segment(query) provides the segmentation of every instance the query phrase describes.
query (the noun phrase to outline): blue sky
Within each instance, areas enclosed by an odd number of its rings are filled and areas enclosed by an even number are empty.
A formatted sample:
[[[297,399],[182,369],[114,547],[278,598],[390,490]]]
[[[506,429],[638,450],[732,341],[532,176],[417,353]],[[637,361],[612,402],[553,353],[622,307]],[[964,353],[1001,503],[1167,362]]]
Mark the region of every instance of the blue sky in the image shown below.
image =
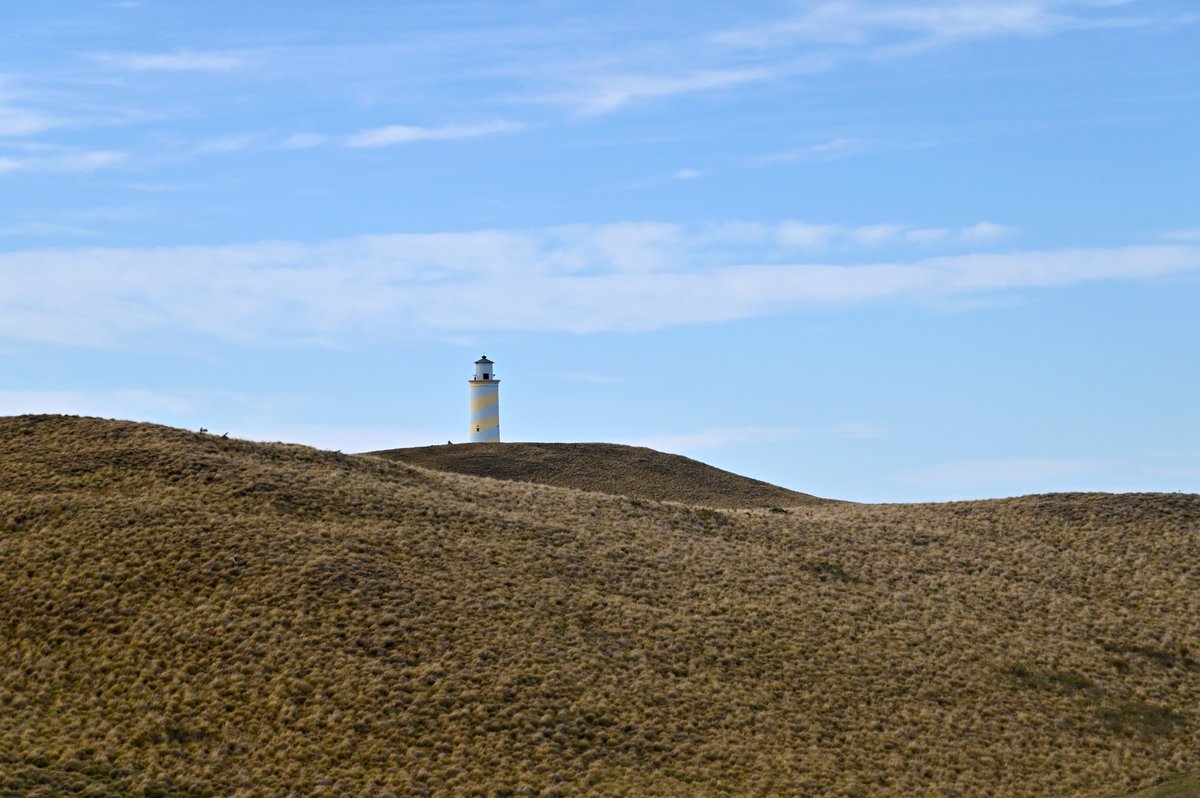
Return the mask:
[[[1200,6],[1180,0],[984,0],[586,3],[580,2],[70,2],[5,4],[0,23],[0,414],[62,412],[134,419],[352,451],[465,440],[470,364],[486,351],[501,378],[502,435],[506,440],[605,441],[649,445],[818,495],[867,501],[946,500],[1061,490],[1200,490],[1200,154]]]

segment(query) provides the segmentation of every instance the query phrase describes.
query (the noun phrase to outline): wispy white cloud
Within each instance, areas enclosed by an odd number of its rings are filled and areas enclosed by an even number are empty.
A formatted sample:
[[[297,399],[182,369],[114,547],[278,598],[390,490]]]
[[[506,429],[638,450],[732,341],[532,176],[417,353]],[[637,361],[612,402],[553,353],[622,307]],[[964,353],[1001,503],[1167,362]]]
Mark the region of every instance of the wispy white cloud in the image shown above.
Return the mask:
[[[628,188],[635,189],[645,189],[673,182],[698,180],[703,177],[704,173],[696,169],[690,168],[682,168],[669,173],[631,182]]]
[[[854,248],[872,248],[904,242],[926,247],[940,246],[977,246],[1010,237],[1017,233],[1016,228],[989,222],[981,222],[960,228],[921,228],[893,222],[854,226],[817,224],[801,221],[785,221],[775,228],[776,239],[781,246],[788,249],[819,250]]]
[[[107,150],[89,150],[78,152],[68,152],[52,158],[46,159],[39,164],[50,171],[85,173],[115,165],[127,159],[126,153]]]
[[[280,146],[285,149],[308,149],[325,145],[331,141],[330,137],[322,134],[306,133],[300,133],[289,136],[281,142]]]
[[[515,132],[524,129],[522,125],[511,121],[494,120],[488,122],[469,125],[450,125],[438,127],[427,127],[396,125],[363,130],[356,133],[338,138],[326,134],[300,133],[290,135],[272,145],[284,150],[304,150],[339,143],[350,148],[377,148],[426,141],[438,141],[475,138]],[[263,142],[257,136],[242,134],[230,134],[203,139],[192,147],[191,152],[196,155],[222,155],[243,151]]]
[[[0,391],[0,416],[27,414],[60,414],[139,419],[186,414],[197,408],[201,402],[197,395],[155,391],[143,389],[117,389],[117,390],[93,392],[61,390],[23,391]]]
[[[936,490],[943,493],[991,488],[1044,491],[1048,483],[1061,484],[1075,480],[1094,486],[1099,478],[1110,474],[1120,465],[1110,460],[1096,458],[1013,458],[985,460],[962,460],[915,469],[895,476],[898,482]]]
[[[550,102],[583,115],[606,114],[643,103],[712,92],[722,92],[827,71],[849,61],[898,56],[949,43],[986,38],[1041,35],[1107,25],[1153,24],[1156,15],[1135,16],[1110,3],[1056,0],[921,0],[905,4],[831,0],[800,4],[797,11],[774,20],[706,34],[681,35],[676,28],[648,29],[632,38],[616,59],[600,36],[580,35],[573,19],[554,18],[544,31],[516,25],[484,32],[469,26],[460,31],[435,31],[416,44],[340,42],[323,45],[266,43],[240,48],[86,53],[111,82],[106,90],[90,74],[77,84],[74,98],[61,91],[42,108],[0,93],[0,136],[22,136],[69,125],[112,124],[96,119],[133,95],[112,87],[113,70],[218,76],[224,81],[264,79],[309,86],[316,75],[360,86],[402,81],[432,93],[447,86],[478,91],[477,99],[485,103]],[[518,123],[499,119],[489,123],[435,126],[391,125],[340,136],[298,133],[278,146],[299,150],[335,141],[356,148],[491,135],[520,129]],[[849,136],[820,141],[761,160],[831,160],[872,151],[879,143]],[[254,86],[244,85],[230,96],[265,98]],[[196,95],[188,114],[214,98]],[[156,83],[174,93],[173,79]],[[161,104],[173,104],[173,95],[160,95]],[[762,13],[751,11],[744,18],[763,19]]]
[[[851,61],[903,56],[950,43],[990,38],[1043,35],[1101,26],[1154,24],[1163,14],[1131,13],[1121,5],[1081,0],[921,0],[903,3],[821,0],[800,4],[778,19],[710,33],[683,34],[670,26],[638,32],[615,58],[602,35],[580,34],[575,20],[557,16],[543,29],[517,24],[486,31],[470,26],[454,31],[436,30],[416,43],[346,41],[324,44],[256,43],[243,48],[92,52],[90,69],[33,98],[15,96],[13,87],[0,82],[0,136],[26,136],[57,128],[120,124],[132,126],[163,113],[207,111],[222,101],[220,92],[180,93],[175,85],[179,76],[245,81],[227,96],[260,101],[277,112],[288,113],[261,91],[261,80],[270,79],[272,96],[323,80],[359,87],[403,84],[418,89],[412,96],[434,95],[448,86],[485,108],[510,103],[550,102],[582,115],[601,115],[645,103],[714,92],[728,92],[830,70]],[[357,148],[494,135],[521,129],[517,121],[495,120],[491,122],[424,126],[403,124],[360,130],[349,135],[298,133],[276,144],[286,149],[304,149],[334,142]],[[842,135],[764,157],[761,162],[845,158],[876,150],[879,141]],[[113,72],[163,73],[167,80],[139,81],[139,92],[130,91],[127,76]],[[741,18],[763,20],[763,12],[751,10]],[[139,111],[120,108],[130,103],[143,103]]]
[[[486,122],[473,124],[447,125],[438,127],[426,127],[407,125],[394,125],[363,130],[346,138],[346,146],[353,148],[374,148],[425,141],[435,141],[474,138],[515,132],[524,128],[521,124],[506,120],[494,120]]]
[[[1194,243],[1200,243],[1200,227],[1174,229],[1162,234],[1162,238],[1168,241]]]
[[[208,185],[202,182],[135,182],[124,184],[124,187],[134,191],[153,194],[190,192],[202,190]]]
[[[388,426],[287,424],[261,420],[277,413],[286,402],[273,401],[222,392],[179,392],[134,388],[101,391],[55,390],[0,390],[0,416],[31,414],[61,414],[137,420],[196,429],[204,426],[212,434],[260,441],[298,443],[323,449],[357,452],[441,443],[445,438],[445,431]]]
[[[1181,449],[1183,450],[1152,451],[1145,454],[1146,463],[1143,468],[1145,473],[1157,477],[1168,477],[1176,480],[1188,490],[1195,491],[1200,482],[1200,449],[1195,450]]]
[[[709,69],[676,74],[613,74],[590,77],[569,90],[549,96],[548,100],[570,106],[582,115],[597,115],[612,112],[636,102],[714,90],[765,81],[776,76],[774,68],[749,68]]]
[[[108,150],[77,150],[66,148],[48,148],[31,155],[16,157],[0,157],[0,175],[21,171],[48,173],[62,173],[83,174],[118,165],[128,159],[125,153]]]
[[[177,71],[227,72],[243,66],[247,63],[245,57],[237,53],[224,51],[192,51],[182,50],[169,53],[94,53],[89,56],[96,62],[124,69],[139,71]]]
[[[153,211],[145,207],[111,206],[58,209],[31,208],[8,223],[0,225],[0,236],[21,237],[51,237],[57,239],[96,236],[116,225],[145,220],[153,215]]]
[[[788,221],[779,225],[776,233],[779,243],[786,247],[817,249],[826,247],[836,237],[843,235],[846,228],[837,225],[815,224],[799,221]]]
[[[196,154],[225,154],[243,150],[250,146],[254,140],[252,136],[244,135],[226,135],[203,140],[196,145],[195,150]]]
[[[370,337],[508,330],[586,332],[649,330],[885,300],[940,303],[1099,280],[1141,280],[1200,268],[1200,247],[1185,244],[964,254],[843,265],[805,261],[772,262],[779,254],[774,234],[755,241],[736,225],[690,228],[659,222],[452,233],[367,236],[309,245],[283,241],[224,246],[31,250],[0,254],[5,289],[0,296],[0,336],[89,345],[122,345],[148,334],[205,335],[250,342],[288,341],[332,344]]]
[[[884,223],[857,227],[849,231],[850,234],[859,245],[881,245],[892,241],[901,235],[906,230],[904,225],[893,223]]]
[[[1164,478],[1174,481],[1183,489],[1192,489],[1200,475],[1200,451],[1145,451],[1120,458],[1089,456],[1043,456],[985,459],[965,459],[933,464],[903,472],[892,477],[898,482],[934,490],[941,497],[956,493],[966,496],[978,496],[985,492],[995,496],[1001,493],[1085,490],[1102,490],[1120,492],[1162,488]]]
[[[870,140],[859,138],[847,138],[843,137],[767,155],[757,159],[755,163],[762,165],[774,163],[794,161],[828,161],[851,157],[871,151],[873,145]]]
[[[1128,18],[1086,13],[1124,4],[1055,0],[931,0],[896,4],[882,4],[845,0],[830,0],[803,5],[799,13],[765,24],[719,32],[712,37],[719,43],[735,47],[764,49],[806,44],[862,46],[890,37],[903,36],[918,37],[930,42],[948,42],[1009,36],[1043,35],[1097,25],[1113,25],[1124,19],[1128,24],[1145,23],[1144,18]]]
[[[1115,4],[1080,0],[943,0],[889,4],[842,0],[800,4],[798,12],[766,23],[712,32],[701,41],[665,42],[645,49],[653,55],[639,68],[624,64],[621,71],[607,71],[587,62],[557,78],[569,86],[544,98],[573,108],[582,115],[608,114],[639,102],[720,90],[826,72],[853,60],[881,60],[913,56],[958,42],[1009,37],[1042,36],[1094,27],[1153,25],[1153,19],[1117,13]],[[872,142],[856,138],[839,138],[760,158],[761,163],[792,160],[829,160],[848,157],[870,150]]]
[[[879,438],[887,433],[886,427],[858,420],[824,427],[768,427],[752,426],[730,427],[714,427],[691,433],[657,435],[631,440],[630,445],[644,446],[662,451],[684,453],[701,450],[717,449],[748,444],[779,443],[806,438],[865,439]]]
[[[559,96],[584,113],[607,113],[635,101],[821,73],[854,61],[880,61],[917,56],[935,49],[965,42],[1004,38],[1045,36],[1098,28],[1191,24],[1185,15],[1124,13],[1125,2],[1106,0],[922,0],[900,3],[881,3],[858,0],[819,0],[795,5],[795,12],[768,22],[712,32],[705,38],[706,48],[693,41],[679,47],[679,62],[703,63],[682,77],[668,65],[649,65],[639,73],[614,74],[579,82],[574,91]],[[870,151],[873,142],[855,138],[838,138],[760,158],[759,163],[795,160],[833,160]]]
[[[954,232],[947,228],[915,228],[904,231],[904,240],[924,246],[933,246],[944,242],[951,238]]]
[[[964,242],[975,244],[989,242],[1011,236],[1016,232],[1015,228],[1008,226],[985,221],[974,224],[961,230],[958,235]]]
[[[30,106],[31,97],[28,91],[20,87],[12,77],[0,72],[0,137],[20,137],[33,135],[65,125],[65,120]]]
[[[43,113],[26,108],[19,107],[7,102],[0,95],[0,136],[17,137],[37,134],[61,125],[61,121]]]
[[[556,253],[554,265],[559,273],[598,274],[607,272],[624,273],[645,273],[681,267],[687,245],[685,231],[678,225],[655,222],[625,222],[599,225],[564,225],[548,230],[546,244]]]

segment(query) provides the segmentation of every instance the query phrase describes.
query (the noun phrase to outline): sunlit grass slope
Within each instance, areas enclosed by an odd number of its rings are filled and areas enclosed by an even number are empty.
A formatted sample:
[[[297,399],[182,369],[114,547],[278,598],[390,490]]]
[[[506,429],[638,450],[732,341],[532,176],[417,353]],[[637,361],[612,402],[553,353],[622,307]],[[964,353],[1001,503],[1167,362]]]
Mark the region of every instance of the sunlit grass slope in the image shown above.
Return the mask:
[[[603,796],[1106,796],[1200,766],[1200,495],[1064,495],[945,505],[883,506],[818,503],[782,511],[705,509],[426,470],[378,458],[229,440],[150,425],[47,416],[0,419],[0,795],[183,796],[351,795]]]
[[[477,443],[396,449],[372,453],[397,461],[464,474],[609,493],[660,501],[673,501],[696,505],[726,508],[787,507],[821,501],[812,496],[728,472],[695,460],[646,448],[604,443]]]

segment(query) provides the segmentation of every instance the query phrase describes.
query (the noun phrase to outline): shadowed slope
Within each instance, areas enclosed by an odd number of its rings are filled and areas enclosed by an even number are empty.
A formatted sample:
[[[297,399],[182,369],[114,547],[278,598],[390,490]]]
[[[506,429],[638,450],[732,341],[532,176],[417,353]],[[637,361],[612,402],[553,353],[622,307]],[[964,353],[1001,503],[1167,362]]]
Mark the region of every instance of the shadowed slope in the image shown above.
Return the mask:
[[[0,418],[0,796],[126,796],[380,795],[569,796],[1102,796],[1200,766],[1200,495],[1077,495],[941,505],[885,506],[821,503],[780,512],[720,511],[465,476],[295,446],[228,440],[150,425],[60,417]]]
[[[1127,793],[1111,798],[1200,798],[1200,777],[1193,775],[1182,775],[1165,779],[1162,783],[1131,794]]]
[[[789,507],[823,501],[812,496],[722,470],[695,460],[646,448],[604,443],[481,443],[404,448],[375,452],[370,454],[420,466],[470,475],[564,487],[646,499],[722,508]]]

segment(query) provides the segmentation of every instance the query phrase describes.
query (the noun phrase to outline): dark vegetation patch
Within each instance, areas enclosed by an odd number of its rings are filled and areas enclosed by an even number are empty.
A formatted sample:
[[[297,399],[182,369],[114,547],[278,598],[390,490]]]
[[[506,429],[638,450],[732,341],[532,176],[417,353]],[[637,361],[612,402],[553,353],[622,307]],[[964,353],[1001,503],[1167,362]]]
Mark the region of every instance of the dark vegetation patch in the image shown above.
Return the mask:
[[[193,788],[173,783],[169,778],[162,780],[149,779],[143,774],[133,774],[96,761],[93,752],[83,751],[61,761],[52,761],[45,753],[37,754],[24,761],[0,758],[0,798],[59,798],[63,796],[86,796],[90,798],[214,798],[215,794],[211,789],[203,787]]]
[[[799,567],[823,580],[831,580],[849,583],[860,581],[855,576],[836,563],[816,561],[801,563]]]
[[[1174,709],[1138,699],[1127,699],[1101,709],[1101,718],[1115,731],[1128,734],[1170,735],[1177,732],[1180,727],[1188,723],[1188,719]]]
[[[1098,718],[1107,730],[1122,735],[1173,735],[1190,721],[1186,716],[1169,707],[1105,690],[1087,676],[1070,670],[1036,669],[1013,663],[1004,669],[1024,688],[1055,692],[1077,698],[1082,709]]]
[[[1126,642],[1106,640],[1101,640],[1100,644],[1104,651],[1117,655],[1133,655],[1146,661],[1164,667],[1174,667],[1189,670],[1197,670],[1200,665],[1186,646],[1167,646],[1136,642]]]
[[[1081,674],[1067,670],[1037,670],[1018,664],[1013,664],[1004,669],[1024,686],[1039,689],[1056,689],[1070,692],[1074,692],[1092,689],[1096,686],[1089,678]]]

